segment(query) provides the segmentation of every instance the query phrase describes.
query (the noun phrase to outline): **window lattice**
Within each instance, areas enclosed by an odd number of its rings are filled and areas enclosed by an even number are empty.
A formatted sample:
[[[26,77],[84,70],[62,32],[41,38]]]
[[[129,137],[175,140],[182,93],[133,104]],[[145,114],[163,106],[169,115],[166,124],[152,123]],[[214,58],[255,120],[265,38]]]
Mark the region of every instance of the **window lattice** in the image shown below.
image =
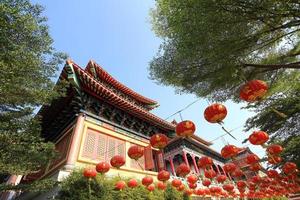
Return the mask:
[[[112,157],[116,155],[126,156],[125,151],[125,141],[121,140],[120,139],[108,136],[96,131],[92,130],[88,130],[84,143],[83,151],[81,155],[82,155],[82,157],[91,159],[99,161],[104,161],[109,162]]]

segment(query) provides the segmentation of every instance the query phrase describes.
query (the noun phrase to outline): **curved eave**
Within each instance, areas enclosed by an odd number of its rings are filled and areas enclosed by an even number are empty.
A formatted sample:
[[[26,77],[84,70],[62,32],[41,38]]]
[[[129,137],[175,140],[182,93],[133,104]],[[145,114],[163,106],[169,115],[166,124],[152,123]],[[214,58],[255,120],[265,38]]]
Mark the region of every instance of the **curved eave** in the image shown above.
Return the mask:
[[[83,90],[91,95],[95,96],[96,98],[104,100],[110,103],[111,104],[116,106],[142,119],[158,126],[163,129],[171,131],[175,131],[175,126],[171,123],[170,123],[139,107],[119,96],[115,93],[93,78],[91,75],[74,63],[72,63],[76,74],[81,83],[81,86]]]
[[[97,76],[117,89],[132,97],[138,101],[142,103],[147,104],[150,108],[154,108],[158,106],[158,102],[143,96],[129,88],[114,78],[99,65],[93,61],[89,61],[89,62],[86,68],[86,71],[91,74],[91,69],[93,66],[97,74]]]

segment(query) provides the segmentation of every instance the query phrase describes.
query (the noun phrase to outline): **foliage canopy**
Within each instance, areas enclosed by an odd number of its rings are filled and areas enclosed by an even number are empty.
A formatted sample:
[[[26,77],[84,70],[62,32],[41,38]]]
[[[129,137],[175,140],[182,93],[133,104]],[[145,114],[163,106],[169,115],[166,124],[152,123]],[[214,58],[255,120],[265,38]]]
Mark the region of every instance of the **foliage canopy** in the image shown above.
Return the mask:
[[[39,106],[48,102],[59,95],[58,90],[53,90],[54,85],[53,82],[58,65],[65,59],[65,55],[56,51],[53,47],[53,41],[50,36],[46,18],[42,15],[43,9],[40,5],[33,5],[27,0],[1,0],[0,5],[0,67],[1,71],[0,76],[0,168],[1,173],[18,174],[26,174],[36,170],[47,164],[49,159],[53,157],[54,153],[54,146],[40,138],[40,130],[39,119],[34,117],[34,110]]]
[[[249,104],[246,108],[256,111],[257,115],[247,121],[246,129],[258,128],[272,134],[272,141],[281,142],[288,150],[292,146],[299,149],[300,111],[300,64],[299,60],[300,52],[300,2],[295,0],[282,1],[276,0],[268,0],[264,1],[258,0],[192,0],[188,1],[172,0],[157,0],[155,9],[151,10],[153,28],[156,34],[163,39],[159,52],[150,63],[150,76],[161,84],[173,86],[180,92],[194,93],[200,97],[207,98],[213,101],[224,101],[230,99],[239,102],[239,87],[247,81],[254,79],[260,79],[266,81],[270,87],[267,97],[263,100],[255,103]],[[300,164],[299,154],[292,154],[295,150],[285,152],[288,158]],[[274,108],[285,113],[288,118],[280,118],[271,110]]]

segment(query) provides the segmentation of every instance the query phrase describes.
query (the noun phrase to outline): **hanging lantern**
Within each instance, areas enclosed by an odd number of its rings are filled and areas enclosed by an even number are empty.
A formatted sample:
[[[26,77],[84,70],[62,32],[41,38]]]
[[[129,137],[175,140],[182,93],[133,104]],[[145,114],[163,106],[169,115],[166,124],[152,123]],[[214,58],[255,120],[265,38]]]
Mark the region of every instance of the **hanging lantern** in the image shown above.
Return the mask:
[[[159,181],[166,181],[170,179],[170,173],[169,172],[165,170],[162,170],[158,173],[157,178]]]
[[[159,133],[158,133],[154,135],[150,138],[150,143],[153,148],[157,148],[161,150],[162,149],[168,144],[168,139],[166,135]]]
[[[268,142],[269,136],[266,132],[262,131],[255,131],[248,137],[250,138],[248,138],[251,144],[256,145],[263,145],[267,140]]]
[[[126,183],[125,182],[120,180],[121,181],[116,182],[115,187],[116,190],[122,190],[126,187]]]
[[[236,166],[234,163],[227,163],[225,164],[224,164],[223,168],[226,173],[231,173],[236,170],[237,167]]]
[[[138,186],[138,183],[136,179],[131,179],[127,182],[127,186],[130,188],[134,188]]]
[[[261,170],[262,167],[261,166],[259,163],[254,164],[249,166],[249,170],[250,170],[255,172]]]
[[[212,182],[208,179],[205,179],[202,181],[202,185],[208,187],[209,187],[209,186],[211,183]]]
[[[276,155],[281,153],[283,151],[283,147],[282,146],[277,144],[272,144],[274,145],[271,145],[267,147],[267,152],[272,155]]]
[[[97,176],[97,173],[95,169],[93,168],[87,167],[89,168],[85,168],[83,172],[83,176],[87,178],[93,178]]]
[[[223,189],[227,191],[228,192],[232,192],[234,189],[234,185],[230,184],[224,184],[223,187]]]
[[[248,102],[253,102],[262,99],[267,92],[268,88],[268,86],[266,82],[259,80],[253,80],[246,83],[246,84],[241,87],[240,94],[240,98]]]
[[[268,157],[268,163],[271,164],[277,164],[281,162],[282,160],[282,158],[280,156],[270,155]]]
[[[192,174],[190,175],[186,178],[188,183],[194,184],[195,183],[198,181],[198,177],[196,175]]]
[[[99,173],[103,174],[109,171],[110,170],[110,166],[109,163],[105,162],[101,162],[97,164],[96,167],[96,171]]]
[[[178,187],[182,184],[182,181],[178,179],[173,179],[171,183],[173,187],[177,188]]]
[[[188,120],[186,120],[181,122],[176,125],[176,132],[177,136],[182,137],[189,137],[193,135],[196,129],[195,125],[192,121]]]
[[[238,188],[245,188],[247,186],[245,181],[239,180],[240,181],[236,181],[238,182],[236,183]]]
[[[227,177],[224,175],[218,175],[216,178],[216,179],[218,183],[222,183],[226,181]]]
[[[220,123],[225,118],[227,114],[227,110],[225,106],[221,104],[216,103],[207,107],[204,112],[204,117],[208,122],[213,123]]]
[[[210,191],[209,188],[204,188],[205,194],[206,195],[210,195]]]
[[[259,157],[255,154],[250,154],[248,155],[247,155],[246,159],[246,163],[249,164],[254,164],[260,161]]]
[[[182,183],[178,188],[177,186],[177,190],[180,191],[186,190],[185,189],[185,187]]]
[[[148,186],[153,183],[153,178],[149,176],[145,176],[142,180],[142,184],[145,186]]]
[[[213,165],[213,161],[212,158],[205,156],[204,156],[200,158],[197,163],[199,168],[201,168],[205,169],[211,167]]]
[[[190,173],[190,167],[188,166],[184,163],[180,164],[176,169],[176,172],[177,176],[184,177],[188,174]]]
[[[234,170],[231,174],[232,177],[236,177],[236,178],[240,177],[244,175],[243,171],[241,169],[238,169]]]
[[[196,190],[195,193],[196,195],[203,196],[205,195],[205,190],[200,188]]]
[[[195,183],[188,183],[188,185],[190,189],[194,189],[197,188],[197,184]]]
[[[184,193],[186,194],[184,195],[191,196],[193,194],[193,190],[191,189],[189,189],[187,188]]]
[[[280,175],[279,174],[276,170],[270,169],[272,170],[268,170],[267,173],[268,177],[271,178],[276,178]]]
[[[234,157],[242,150],[234,145],[227,145],[223,147],[221,151],[221,153],[222,157],[226,159]]]
[[[262,180],[260,176],[256,175],[257,176],[253,176],[250,180],[252,180],[250,181],[256,184],[260,183]]]
[[[147,186],[147,190],[151,192],[155,190],[155,185],[153,184],[151,184]]]
[[[110,161],[111,166],[112,166],[118,169],[125,164],[125,158],[123,156],[117,155],[113,157],[112,157]]]
[[[157,188],[160,190],[164,190],[168,187],[167,186],[166,184],[162,182],[158,182],[157,184]]]
[[[217,176],[216,172],[212,169],[208,169],[210,170],[205,170],[204,172],[204,176],[207,178],[211,179]]]
[[[283,166],[283,168],[282,169],[285,174],[290,174],[296,171],[297,169],[297,165],[295,163],[291,162],[286,162]]]
[[[127,153],[130,158],[136,160],[137,160],[143,156],[144,156],[144,148],[140,146],[135,145],[133,146],[132,146],[129,148]]]

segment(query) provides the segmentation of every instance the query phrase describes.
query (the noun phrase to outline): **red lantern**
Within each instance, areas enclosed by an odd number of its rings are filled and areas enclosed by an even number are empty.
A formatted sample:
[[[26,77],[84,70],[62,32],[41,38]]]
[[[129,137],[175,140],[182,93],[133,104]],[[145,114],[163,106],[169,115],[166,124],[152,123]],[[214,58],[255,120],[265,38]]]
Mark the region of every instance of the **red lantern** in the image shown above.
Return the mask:
[[[180,164],[176,169],[176,174],[181,177],[185,177],[186,175],[190,173],[190,167],[188,166],[184,163]]]
[[[195,183],[188,183],[188,185],[190,189],[194,189],[197,188],[197,184]]]
[[[240,94],[240,98],[248,102],[253,102],[259,100],[266,94],[268,89],[268,84],[267,86],[266,82],[259,80],[253,80],[246,83],[246,84],[241,87]]]
[[[249,166],[249,170],[254,171],[259,171],[261,169],[261,165],[258,163],[254,164]]]
[[[162,182],[158,182],[157,184],[157,188],[161,190],[165,190],[167,187],[167,185],[166,184]]]
[[[246,182],[241,180],[239,181],[237,181],[237,187],[240,188],[245,188],[246,186]]]
[[[208,187],[209,187],[209,186],[211,183],[212,182],[208,179],[205,179],[202,181],[202,185]]]
[[[204,173],[205,177],[208,178],[212,179],[212,178],[216,177],[217,173],[216,175],[216,172],[212,169],[208,170],[205,170]]]
[[[267,140],[268,142],[269,136],[266,132],[262,131],[255,131],[248,137],[250,138],[248,138],[251,144],[256,145],[263,145]]]
[[[185,189],[185,187],[182,183],[178,188],[177,186],[177,190],[180,191],[186,190]]]
[[[128,187],[133,188],[137,187],[138,185],[138,183],[136,179],[130,179],[127,184]]]
[[[197,163],[200,169],[201,168],[208,168],[213,165],[213,161],[212,158],[205,156],[204,156],[200,158]]]
[[[144,148],[140,146],[135,145],[133,146],[132,146],[129,148],[127,153],[130,158],[136,160],[137,160],[143,156],[144,156]]]
[[[268,170],[267,173],[268,177],[271,178],[276,178],[280,175],[279,174],[276,170],[270,169],[272,170]]]
[[[165,170],[162,170],[158,173],[157,178],[159,181],[165,181],[169,180],[170,176],[170,173],[169,172]]]
[[[153,183],[153,178],[149,176],[147,176],[142,179],[142,183],[144,186],[148,186]]]
[[[154,135],[150,138],[150,143],[152,147],[160,149],[163,149],[168,143],[168,139],[166,135],[159,133],[158,133]]]
[[[268,161],[270,164],[277,164],[281,162],[282,160],[282,158],[280,156],[270,155],[269,154]]]
[[[233,157],[235,157],[241,150],[241,149],[233,145],[227,145],[223,147],[221,151],[221,154],[223,158],[227,159]]]
[[[276,155],[281,153],[283,151],[283,147],[282,146],[277,144],[272,144],[274,145],[271,145],[267,147],[267,152],[272,155]]]
[[[285,174],[290,174],[296,171],[297,169],[297,165],[295,163],[291,162],[288,162],[284,164],[282,169]]]
[[[176,188],[180,186],[182,183],[182,181],[178,179],[173,179],[171,185],[172,183],[172,186]]]
[[[218,123],[222,121],[226,116],[227,114],[227,110],[225,106],[221,104],[216,103],[207,107],[204,112],[204,116],[207,121],[211,123]]]
[[[233,177],[237,177],[235,178],[243,176],[244,174],[242,170],[241,169],[237,169],[235,170],[231,173],[232,178]]]
[[[117,155],[113,157],[112,157],[110,161],[111,166],[112,166],[119,169],[119,168],[125,164],[125,158],[123,156]]]
[[[153,184],[151,184],[147,186],[147,190],[151,192],[155,190],[155,185]]]
[[[193,190],[191,189],[187,189],[186,188],[185,193],[187,196],[191,196],[193,194]]]
[[[204,196],[205,194],[205,190],[200,188],[196,190],[195,193],[197,195]]]
[[[262,180],[260,176],[256,175],[257,176],[253,176],[251,179],[251,183],[252,182],[256,184],[260,183]]]
[[[83,172],[83,176],[87,178],[92,178],[96,177],[97,173],[95,169],[93,168],[87,167],[89,168],[85,168]]]
[[[188,120],[180,122],[176,126],[176,132],[177,136],[182,137],[189,137],[193,135],[196,129],[195,125],[192,121]]]
[[[228,192],[232,192],[234,190],[234,186],[231,184],[224,184],[223,187],[223,189],[227,191]]]
[[[224,171],[227,173],[231,173],[236,170],[237,167],[236,166],[234,163],[226,163],[223,167]]]
[[[187,177],[187,182],[193,184],[197,182],[198,181],[198,177],[196,175],[192,174]]]
[[[116,190],[122,190],[126,187],[126,183],[125,182],[120,180],[121,181],[116,182],[115,187]]]
[[[260,161],[259,157],[255,154],[249,154],[248,156],[247,154],[246,161],[247,164],[252,164],[256,163]]]
[[[97,164],[96,167],[96,171],[99,173],[103,174],[109,171],[110,170],[110,166],[109,163],[105,162],[101,162]]]
[[[224,175],[218,175],[216,178],[216,179],[218,183],[222,183],[226,181],[227,177]]]

